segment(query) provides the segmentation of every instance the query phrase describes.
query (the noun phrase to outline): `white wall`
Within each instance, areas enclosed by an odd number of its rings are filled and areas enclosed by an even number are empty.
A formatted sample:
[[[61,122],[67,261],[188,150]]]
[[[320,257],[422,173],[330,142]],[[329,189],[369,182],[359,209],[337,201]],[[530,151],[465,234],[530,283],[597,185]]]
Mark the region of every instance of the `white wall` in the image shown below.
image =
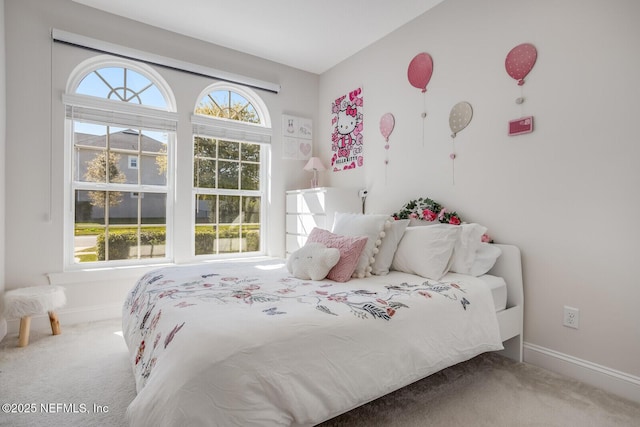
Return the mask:
[[[4,7],[4,0],[0,0],[0,23],[1,27],[0,34],[0,294],[4,293],[5,283],[5,210],[5,156],[6,104],[5,100],[6,88],[5,70],[6,66],[5,55]],[[7,327],[6,321],[2,315],[2,302],[0,302],[0,341],[6,335]]]
[[[267,248],[269,254],[284,256],[284,192],[307,182],[308,176],[302,169],[304,161],[282,160],[281,136],[281,115],[285,113],[314,118],[317,106],[318,76],[118,17],[66,0],[23,0],[7,2],[4,9],[6,18],[7,111],[6,174],[9,184],[6,193],[6,289],[47,283],[47,273],[63,273],[63,151],[64,113],[60,99],[70,73],[79,62],[95,53],[51,42],[50,29],[55,28],[177,59],[280,84],[282,88],[280,94],[259,91],[270,112],[273,126],[271,189],[268,202],[269,220]],[[67,289],[68,304],[60,313],[62,322],[86,318],[85,311],[93,311],[96,316],[119,314],[124,296],[139,274],[125,271],[116,275],[104,273],[60,275],[56,276]],[[187,122],[198,95],[213,79],[185,79],[179,71],[156,68],[175,90],[183,124]],[[191,160],[185,155],[179,160],[183,172],[176,179],[190,182]],[[178,144],[191,144],[190,125],[179,128]],[[180,211],[190,210],[190,195],[181,195],[176,204]],[[50,147],[53,155],[50,164]]]
[[[457,211],[467,220],[485,224],[497,242],[519,245],[523,253],[525,289],[525,342],[640,377],[640,288],[637,275],[640,204],[640,146],[634,126],[640,116],[638,73],[640,66],[640,3],[634,0],[597,1],[449,0],[320,76],[319,141],[330,141],[330,103],[336,98],[361,85],[364,97],[365,168],[324,175],[333,186],[361,186],[369,189],[368,212],[394,212],[410,199],[426,195]],[[527,101],[520,107],[513,102],[522,92],[503,67],[508,51],[524,41],[536,45],[539,58],[522,89]],[[412,57],[423,51],[432,54],[435,70],[424,99],[428,115],[424,122],[424,147],[422,133],[423,95],[407,81],[407,68]],[[448,120],[451,107],[461,100],[473,104],[473,121],[456,139],[455,186],[452,182],[451,141]],[[384,142],[378,128],[381,115],[393,112],[397,125],[390,139],[388,178],[384,180]],[[507,137],[507,121],[526,115],[535,116],[535,131],[527,135]],[[562,327],[563,305],[580,308],[580,330]],[[319,152],[327,163],[330,158],[330,142],[326,142]]]

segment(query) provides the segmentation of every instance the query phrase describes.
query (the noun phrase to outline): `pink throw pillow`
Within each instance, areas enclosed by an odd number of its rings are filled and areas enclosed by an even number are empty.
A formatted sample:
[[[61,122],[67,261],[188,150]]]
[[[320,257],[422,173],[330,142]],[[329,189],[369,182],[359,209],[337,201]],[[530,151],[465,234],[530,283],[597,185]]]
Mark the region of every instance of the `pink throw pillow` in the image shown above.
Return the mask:
[[[340,254],[340,258],[337,264],[328,272],[327,279],[333,280],[337,282],[346,282],[351,278],[356,268],[360,256],[368,240],[367,236],[356,236],[358,237],[342,236],[317,227],[313,229],[308,237],[307,242],[312,242],[321,243],[330,248],[335,248],[339,250]]]

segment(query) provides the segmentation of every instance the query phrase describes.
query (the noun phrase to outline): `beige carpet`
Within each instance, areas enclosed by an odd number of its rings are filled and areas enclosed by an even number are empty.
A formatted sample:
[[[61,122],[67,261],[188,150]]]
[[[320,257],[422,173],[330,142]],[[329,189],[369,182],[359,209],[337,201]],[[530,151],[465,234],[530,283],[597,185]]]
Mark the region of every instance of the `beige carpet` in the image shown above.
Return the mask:
[[[321,427],[346,426],[389,426],[393,427],[424,426],[444,427],[457,426],[578,426],[583,427],[640,426],[640,405],[527,364],[519,364],[493,354],[486,354],[457,365],[325,423]],[[0,344],[0,404],[22,404],[35,405],[35,413],[16,414],[0,412],[0,426],[125,426],[124,413],[128,404],[135,396],[134,384],[128,364],[126,347],[121,336],[114,334],[121,329],[118,320],[64,327],[62,335],[54,336],[33,332],[28,348],[16,348],[17,336],[8,336]]]

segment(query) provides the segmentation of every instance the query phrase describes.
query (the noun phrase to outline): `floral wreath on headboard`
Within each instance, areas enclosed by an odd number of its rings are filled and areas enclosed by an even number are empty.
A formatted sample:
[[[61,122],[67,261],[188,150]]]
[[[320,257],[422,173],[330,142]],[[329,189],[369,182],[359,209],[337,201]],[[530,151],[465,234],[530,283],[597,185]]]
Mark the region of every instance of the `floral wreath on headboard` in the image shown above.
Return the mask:
[[[396,220],[401,219],[417,219],[427,221],[438,221],[442,223],[457,225],[462,223],[460,216],[454,211],[449,212],[440,204],[429,198],[420,198],[416,200],[412,200],[405,204],[401,210],[397,213],[393,213],[392,215]]]
[[[412,200],[405,204],[399,212],[391,214],[395,220],[406,219],[411,219],[422,220],[431,222],[436,221],[447,224],[459,225],[463,222],[459,215],[454,211],[448,211],[440,204],[429,198],[420,198],[416,200]],[[481,238],[482,242],[493,243],[493,239],[486,233]]]

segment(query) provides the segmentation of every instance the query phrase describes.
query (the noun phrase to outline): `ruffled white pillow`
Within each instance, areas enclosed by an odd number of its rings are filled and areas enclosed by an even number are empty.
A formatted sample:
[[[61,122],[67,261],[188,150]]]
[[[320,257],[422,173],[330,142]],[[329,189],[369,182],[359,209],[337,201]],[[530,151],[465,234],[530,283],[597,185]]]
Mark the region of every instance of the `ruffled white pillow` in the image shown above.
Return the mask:
[[[465,224],[454,226],[461,228],[454,249],[452,263],[450,271],[462,274],[469,274],[472,266],[476,258],[476,254],[482,243],[482,236],[488,229],[483,226],[475,223]]]
[[[367,236],[368,240],[356,266],[353,276],[359,278],[366,277],[371,275],[372,268],[381,240],[385,235],[385,229],[390,226],[392,219],[389,215],[362,214],[346,213],[336,213],[335,216],[332,232],[336,234],[347,236]]]
[[[490,243],[482,243],[476,253],[476,256],[468,274],[477,277],[487,273],[495,264],[502,252],[500,248]]]

